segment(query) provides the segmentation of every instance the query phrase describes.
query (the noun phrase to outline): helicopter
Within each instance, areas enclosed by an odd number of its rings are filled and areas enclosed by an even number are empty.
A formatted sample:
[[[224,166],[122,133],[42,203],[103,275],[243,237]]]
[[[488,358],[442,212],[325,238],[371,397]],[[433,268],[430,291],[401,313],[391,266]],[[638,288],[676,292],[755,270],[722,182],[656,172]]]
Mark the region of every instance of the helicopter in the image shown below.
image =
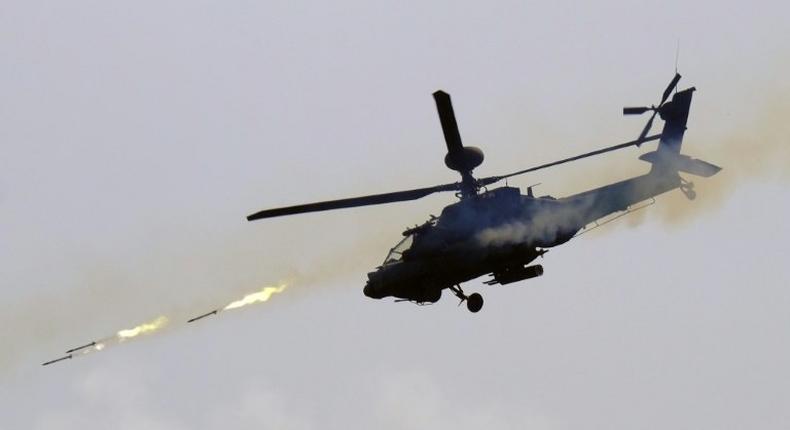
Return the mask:
[[[378,299],[389,297],[422,305],[438,302],[446,288],[475,314],[483,308],[483,297],[478,293],[466,294],[461,287],[462,283],[487,275],[492,277],[483,283],[490,285],[505,285],[544,275],[542,265],[528,265],[551,248],[568,242],[590,225],[615,214],[626,214],[637,204],[674,189],[680,189],[690,201],[696,197],[693,183],[682,178],[680,172],[708,178],[721,170],[718,166],[680,153],[689,113],[694,87],[676,91],[681,75],[676,72],[657,105],[623,108],[624,116],[653,112],[637,139],[572,157],[498,176],[475,178],[472,171],[484,161],[483,150],[463,145],[449,94],[439,89],[433,94],[447,149],[445,166],[461,175],[459,182],[408,190],[263,210],[248,216],[248,221],[313,212],[415,200],[439,192],[455,192],[459,201],[444,207],[439,217],[432,215],[426,222],[404,231],[402,240],[389,251],[382,264],[369,273],[363,291],[367,297]],[[519,188],[506,185],[488,190],[488,186],[512,177],[612,151],[640,145],[658,140],[657,149],[638,157],[651,165],[648,173],[561,198],[546,196],[535,197],[531,185],[523,195]],[[665,122],[661,133],[648,136],[657,115]]]

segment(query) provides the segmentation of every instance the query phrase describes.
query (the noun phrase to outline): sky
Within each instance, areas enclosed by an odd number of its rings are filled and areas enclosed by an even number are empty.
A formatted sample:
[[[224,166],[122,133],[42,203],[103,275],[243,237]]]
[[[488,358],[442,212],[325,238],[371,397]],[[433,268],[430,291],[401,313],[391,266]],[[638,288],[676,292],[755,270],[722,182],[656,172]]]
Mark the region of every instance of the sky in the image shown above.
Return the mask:
[[[58,2],[4,0],[0,5],[0,408],[4,428],[23,429],[315,429],[319,428],[694,429],[785,428],[790,420],[790,276],[787,272],[790,160],[790,32],[786,2],[453,2],[87,1]],[[696,86],[683,152],[724,167],[713,179],[694,178],[699,197],[688,202],[678,190],[658,198],[656,204],[551,250],[543,259],[544,277],[505,286],[485,286],[480,279],[463,286],[486,297],[482,312],[472,315],[447,294],[437,305],[422,307],[362,296],[366,273],[380,263],[401,232],[456,200],[448,193],[412,202],[247,223],[245,215],[269,207],[434,185],[458,180],[443,164],[445,148],[431,93],[441,88],[452,95],[463,143],[483,148],[486,158],[477,175],[501,174],[636,138],[647,117],[621,117],[622,106],[656,103],[676,68],[676,53],[682,88]],[[637,156],[654,148],[646,146],[515,178],[508,184],[560,197],[647,171]],[[159,332],[56,365],[39,365],[67,350],[163,315],[170,323]],[[291,286],[268,301],[188,324],[184,321],[265,287],[287,281]]]

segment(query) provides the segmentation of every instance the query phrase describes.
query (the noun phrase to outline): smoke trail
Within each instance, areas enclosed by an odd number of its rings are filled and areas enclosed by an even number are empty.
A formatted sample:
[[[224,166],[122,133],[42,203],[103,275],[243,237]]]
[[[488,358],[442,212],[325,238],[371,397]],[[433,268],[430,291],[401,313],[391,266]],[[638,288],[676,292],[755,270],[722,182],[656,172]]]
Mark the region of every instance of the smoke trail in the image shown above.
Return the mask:
[[[43,363],[44,367],[64,360],[82,356],[102,351],[109,347],[121,344],[144,335],[148,335],[158,332],[167,326],[170,320],[167,316],[160,316],[150,321],[145,322],[130,328],[118,330],[115,334],[66,351],[66,355],[62,357]],[[276,286],[266,286],[257,292],[248,294],[237,300],[231,302],[225,306],[195,318],[189,320],[187,323],[224,311],[231,310],[258,303],[268,302],[273,295],[281,293],[288,287],[288,283],[282,283]]]

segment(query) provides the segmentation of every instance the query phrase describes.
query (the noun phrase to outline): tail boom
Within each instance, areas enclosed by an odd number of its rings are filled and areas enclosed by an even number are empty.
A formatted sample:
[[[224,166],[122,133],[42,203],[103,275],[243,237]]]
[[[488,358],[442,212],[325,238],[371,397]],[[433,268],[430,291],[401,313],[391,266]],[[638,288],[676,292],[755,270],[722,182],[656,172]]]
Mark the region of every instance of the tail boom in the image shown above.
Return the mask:
[[[685,182],[677,173],[682,172],[704,177],[709,177],[719,172],[721,168],[713,164],[684,155],[680,153],[688,118],[694,87],[675,93],[671,101],[662,105],[658,113],[665,122],[657,150],[643,155],[639,158],[652,164],[652,168],[648,174],[628,179],[564,198],[560,201],[575,208],[578,212],[579,229],[583,226],[613,213],[627,210],[630,206],[677,188],[683,189]]]

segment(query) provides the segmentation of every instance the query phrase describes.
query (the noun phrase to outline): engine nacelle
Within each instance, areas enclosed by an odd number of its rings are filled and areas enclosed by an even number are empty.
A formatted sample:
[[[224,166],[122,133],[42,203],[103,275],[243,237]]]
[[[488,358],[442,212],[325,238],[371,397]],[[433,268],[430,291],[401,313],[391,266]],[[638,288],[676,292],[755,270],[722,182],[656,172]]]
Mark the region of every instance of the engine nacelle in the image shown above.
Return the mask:
[[[510,268],[500,272],[495,272],[492,280],[484,282],[490,285],[497,284],[503,285],[541,276],[543,273],[543,269],[541,265],[535,265],[519,268]]]
[[[465,146],[459,151],[448,152],[445,157],[445,163],[448,168],[458,171],[470,171],[481,164],[484,159],[483,151],[477,147]]]

